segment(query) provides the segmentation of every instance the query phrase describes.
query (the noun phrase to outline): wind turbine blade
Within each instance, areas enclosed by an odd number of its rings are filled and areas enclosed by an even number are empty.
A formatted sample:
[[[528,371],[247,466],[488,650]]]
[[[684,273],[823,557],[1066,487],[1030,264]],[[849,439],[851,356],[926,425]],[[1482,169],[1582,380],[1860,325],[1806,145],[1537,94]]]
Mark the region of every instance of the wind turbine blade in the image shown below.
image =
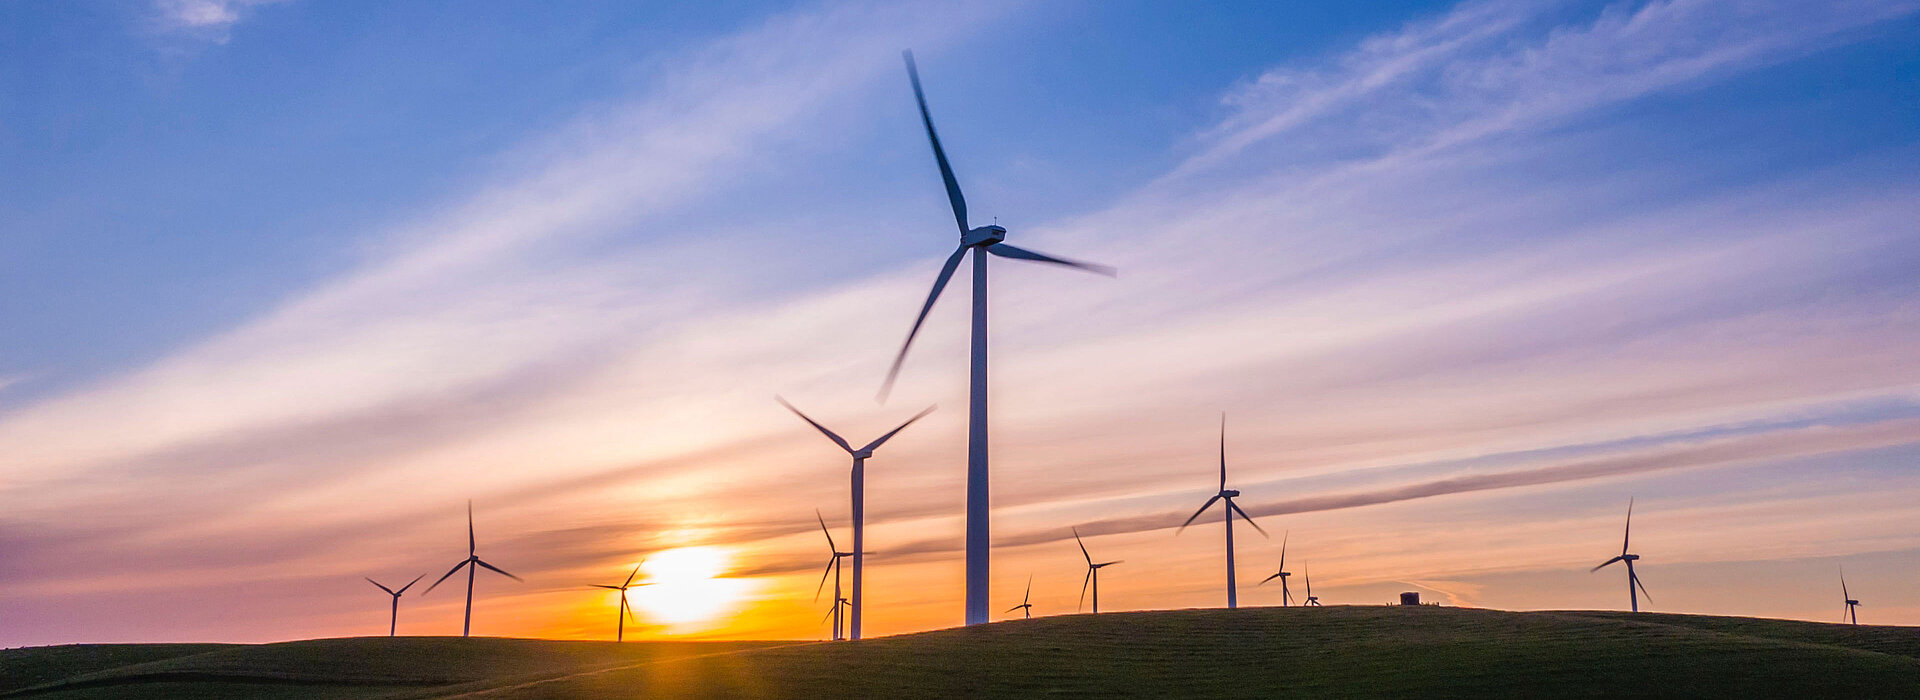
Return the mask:
[[[881,436],[862,448],[862,451],[870,452],[876,449],[887,441],[892,437],[903,430],[914,422],[931,413],[938,406],[929,406],[896,428]]]
[[[471,563],[472,559],[464,560],[453,568],[425,590],[422,595],[429,593],[439,584],[459,571],[463,567],[467,566]]]
[[[1119,563],[1123,563],[1124,560],[1116,560],[1114,561],[1106,562],[1095,565],[1099,567],[1104,567],[1117,564]]]
[[[1851,597],[1847,590],[1844,578],[1844,570],[1842,567],[1840,576],[1843,589],[1843,600],[1851,600]]]
[[[904,51],[903,55],[917,103],[944,182],[959,231],[963,235],[969,231],[966,203],[934,128],[911,51]]]
[[[1596,572],[1610,565],[1624,560],[1624,556],[1616,556],[1600,565],[1593,567],[1589,572]]]
[[[641,567],[644,563],[645,559],[644,558],[638,563],[637,563],[635,568],[623,585],[623,588],[631,586],[633,581]]]
[[[1638,587],[1641,592],[1642,596],[1646,598],[1648,602],[1651,602],[1651,595],[1648,593],[1643,584],[1636,574],[1631,574],[1634,584]]]
[[[836,556],[831,558],[824,571],[823,576],[816,588],[816,594],[813,601],[816,602],[823,589],[824,584],[828,577],[832,575],[835,565],[840,559]]]
[[[370,583],[391,595],[397,595],[393,590],[375,581],[369,577],[363,577]]]
[[[1017,605],[1010,608],[1003,612],[1003,614],[1012,612],[1020,609],[1025,606],[1024,605]]]
[[[1625,530],[1623,537],[1623,544],[1622,555],[1628,554],[1630,539],[1631,516],[1633,505],[1633,499],[1630,497],[1630,503],[1626,521]]]
[[[1225,414],[1223,410],[1221,417],[1221,423],[1219,453],[1219,491],[1226,491],[1225,435]]]
[[[483,561],[475,557],[474,563],[480,566],[488,569],[517,581],[524,582],[524,580],[519,577]]]
[[[1030,603],[1030,597],[1032,576],[1031,573],[1026,587],[1026,591],[1023,595],[1023,604]]]
[[[1083,587],[1080,596],[1079,602],[1076,607],[1076,612],[1084,608],[1085,599],[1088,586],[1094,573],[1094,568],[1090,565],[1086,576],[1083,580]]]
[[[1311,585],[1310,578],[1310,573],[1307,567],[1303,565],[1303,577],[1306,587],[1307,595],[1309,599],[1312,599]]]
[[[779,395],[776,395],[776,400],[806,422],[815,428],[844,450],[853,451],[849,444],[842,438],[827,428],[810,418]]]
[[[838,554],[838,550],[825,523],[823,517],[817,508],[816,513],[817,518],[829,544],[830,552],[833,552],[837,559]]]
[[[591,587],[620,591],[625,589],[619,586],[616,586],[603,584],[587,584]]]
[[[469,533],[470,547],[470,556],[476,553],[477,546],[474,532],[473,513],[472,502],[470,498],[468,506]]]
[[[931,290],[929,295],[889,371],[886,379],[879,393],[880,400],[884,401],[888,395],[911,345],[932,307],[957,268],[968,249],[962,245],[945,262]]]
[[[1276,571],[1276,573],[1264,579],[1255,585],[1261,585],[1274,579],[1280,577],[1280,573]]]
[[[1004,243],[997,243],[987,247],[989,253],[1002,257],[1062,265],[1111,277],[1117,276],[1117,270],[1110,266],[1068,260],[1024,249]]]
[[[404,594],[405,591],[411,588],[411,586],[415,584],[424,577],[424,573],[423,573],[407,584],[396,591],[395,595]]]
[[[1093,565],[1090,556],[1083,542],[1077,532],[1077,526],[1073,530],[1075,536],[1076,542],[1081,550],[1089,566]]]
[[[1182,526],[1176,530],[1176,535],[1181,532],[1208,509],[1212,505],[1222,497],[1217,494],[1211,498],[1198,510],[1184,522]]]
[[[637,623],[637,618],[632,614],[631,606],[627,600],[625,592],[622,592],[620,604],[622,610],[630,621]]]
[[[1247,524],[1253,527],[1265,537],[1270,537],[1270,535],[1254,521],[1252,517],[1249,515],[1235,503],[1231,499],[1227,499],[1226,502],[1228,507],[1238,514]]]

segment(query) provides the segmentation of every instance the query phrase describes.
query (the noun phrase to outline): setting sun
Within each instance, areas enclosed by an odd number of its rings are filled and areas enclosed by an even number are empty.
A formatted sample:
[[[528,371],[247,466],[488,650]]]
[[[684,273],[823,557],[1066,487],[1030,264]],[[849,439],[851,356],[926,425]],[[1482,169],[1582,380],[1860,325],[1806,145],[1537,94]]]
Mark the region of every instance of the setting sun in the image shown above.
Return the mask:
[[[650,621],[675,627],[699,626],[712,621],[728,612],[741,600],[748,582],[741,579],[721,578],[730,558],[725,551],[717,547],[698,546],[667,550],[651,555],[641,567],[645,588],[635,588],[630,600]]]

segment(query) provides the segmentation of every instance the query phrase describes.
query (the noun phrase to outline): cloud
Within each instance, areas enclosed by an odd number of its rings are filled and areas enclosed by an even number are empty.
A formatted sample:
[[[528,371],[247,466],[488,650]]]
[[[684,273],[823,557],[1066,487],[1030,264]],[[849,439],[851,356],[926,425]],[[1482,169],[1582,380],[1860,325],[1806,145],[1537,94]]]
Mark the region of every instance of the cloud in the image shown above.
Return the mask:
[[[256,7],[284,2],[288,0],[155,0],[153,9],[160,30],[186,33],[217,43],[225,44],[229,40],[231,28]]]

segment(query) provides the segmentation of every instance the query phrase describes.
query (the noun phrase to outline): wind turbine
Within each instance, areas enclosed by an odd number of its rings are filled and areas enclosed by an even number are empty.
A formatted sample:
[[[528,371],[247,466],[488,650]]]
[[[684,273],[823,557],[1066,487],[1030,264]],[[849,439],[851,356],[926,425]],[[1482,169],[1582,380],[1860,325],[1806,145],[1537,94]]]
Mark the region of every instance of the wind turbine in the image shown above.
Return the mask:
[[[1857,625],[1857,612],[1856,608],[1860,605],[1860,601],[1851,598],[1850,594],[1848,593],[1844,578],[1844,571],[1842,568],[1841,575],[1841,581],[1843,588],[1844,611],[1843,620],[1848,620],[1852,624]]]
[[[1306,606],[1320,606],[1321,604],[1316,596],[1313,595],[1311,589],[1310,574],[1303,564],[1303,576],[1307,589]]]
[[[1023,601],[1021,604],[1014,606],[1006,611],[1008,613],[1018,610],[1023,612],[1023,619],[1030,619],[1031,615],[1031,610],[1030,597],[1032,577],[1030,575],[1025,594],[1023,594]]]
[[[988,623],[989,567],[989,501],[987,361],[987,254],[1013,259],[1050,263],[1113,276],[1113,268],[1058,258],[1005,244],[1006,229],[996,225],[970,227],[965,200],[933,127],[911,51],[903,53],[912,86],[960,234],[960,244],[944,264],[881,389],[880,398],[884,400],[898,374],[905,356],[933,305],[968,251],[973,250],[969,440],[967,480],[965,623],[969,625]]]
[[[619,610],[617,617],[617,629],[616,642],[623,642],[624,628],[624,622],[634,617],[626,594],[630,588],[641,586],[651,585],[651,583],[634,584],[633,580],[644,563],[644,557],[622,585],[591,584],[592,587],[618,591],[620,595]]]
[[[1226,530],[1226,580],[1228,609],[1237,608],[1237,586],[1235,580],[1235,564],[1233,538],[1233,520],[1236,513],[1265,537],[1267,533],[1254,522],[1252,518],[1236,505],[1233,499],[1239,496],[1241,492],[1226,488],[1226,467],[1224,455],[1224,412],[1221,419],[1220,468],[1219,490],[1176,531],[1176,535],[1189,525],[1217,501],[1225,501],[1224,511]],[[1284,574],[1280,574],[1283,579],[1284,588]]]
[[[782,398],[777,396],[777,400],[852,456],[851,487],[853,542],[853,560],[850,623],[851,639],[861,639],[864,541],[863,535],[864,507],[864,464],[877,448],[906,427],[934,410],[931,406],[909,419],[898,427],[858,449],[853,448],[846,440],[810,418]]]
[[[816,514],[827,540],[831,555],[822,579],[816,590],[816,602],[828,576],[832,577],[836,586],[833,605],[830,614],[834,621],[833,641],[840,641],[843,637],[843,618],[841,614],[841,605],[844,601],[851,608],[851,601],[844,598],[842,594],[840,571],[842,559],[856,554],[852,552],[842,552],[838,550],[825,524],[824,519],[816,508]]]
[[[1631,608],[1632,612],[1638,612],[1638,595],[1645,594],[1651,600],[1650,594],[1647,594],[1634,569],[1634,562],[1640,559],[1639,555],[1629,553],[1631,516],[1633,502],[1631,498],[1628,510],[1622,553],[1593,568],[1590,572],[1595,572],[1616,562],[1625,562],[1628,574],[1628,578]]]
[[[1261,585],[1276,578],[1281,580],[1283,595],[1283,607],[1289,606],[1291,602],[1291,597],[1287,579],[1292,575],[1286,570],[1284,565],[1287,541],[1291,532],[1283,534],[1283,547],[1278,571],[1256,585]]]
[[[1080,605],[1085,605],[1088,585],[1092,585],[1093,599],[1092,613],[1098,614],[1098,571],[1102,568],[1123,562],[1119,560],[1095,564],[1077,533],[1077,526],[1074,530],[1075,537],[1086,560],[1088,568],[1088,575],[1083,581],[1083,588],[1080,599]]]
[[[397,610],[398,602],[402,594],[425,575],[421,574],[412,581],[397,590],[392,589],[375,581],[369,577],[365,577],[367,581],[389,594],[392,598],[392,610],[390,620],[390,637],[394,636],[397,629]]]
[[[468,506],[469,534],[469,556],[454,567],[421,594],[429,593],[439,584],[465,567],[469,573],[463,629],[463,637],[470,636],[472,604],[475,574],[478,567],[483,567],[517,581],[524,581],[520,578],[479,559],[476,552],[477,547],[473,526],[472,503],[470,499]]]

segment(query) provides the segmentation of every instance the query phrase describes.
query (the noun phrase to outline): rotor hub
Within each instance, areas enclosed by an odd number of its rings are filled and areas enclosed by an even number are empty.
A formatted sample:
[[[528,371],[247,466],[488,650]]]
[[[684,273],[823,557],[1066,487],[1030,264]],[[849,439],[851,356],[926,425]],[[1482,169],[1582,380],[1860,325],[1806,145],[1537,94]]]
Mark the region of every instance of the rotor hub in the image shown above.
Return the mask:
[[[1636,561],[1640,559],[1640,556],[1635,554],[1626,554],[1621,558],[1625,561]]]
[[[1239,497],[1242,493],[1237,490],[1226,489],[1228,490],[1222,490],[1219,495],[1225,498],[1232,498]]]

